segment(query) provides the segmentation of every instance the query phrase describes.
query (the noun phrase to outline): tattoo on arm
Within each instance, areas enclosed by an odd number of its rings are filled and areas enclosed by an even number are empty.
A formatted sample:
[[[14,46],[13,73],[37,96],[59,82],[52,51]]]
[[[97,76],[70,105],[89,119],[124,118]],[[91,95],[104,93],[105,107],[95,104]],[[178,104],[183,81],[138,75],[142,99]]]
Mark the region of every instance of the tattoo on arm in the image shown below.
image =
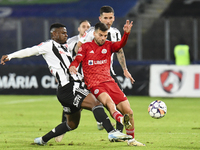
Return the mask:
[[[122,48],[116,53],[117,55],[117,57],[120,64],[123,70],[127,69],[125,57],[124,53]]]

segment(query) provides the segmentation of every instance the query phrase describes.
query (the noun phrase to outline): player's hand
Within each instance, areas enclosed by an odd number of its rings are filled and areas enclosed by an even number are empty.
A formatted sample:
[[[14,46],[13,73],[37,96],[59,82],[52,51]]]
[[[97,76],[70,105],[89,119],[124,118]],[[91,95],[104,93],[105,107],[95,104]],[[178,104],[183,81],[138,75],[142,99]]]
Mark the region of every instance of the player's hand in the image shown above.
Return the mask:
[[[133,21],[130,22],[129,20],[126,20],[126,24],[124,25],[123,29],[126,33],[130,33],[131,29],[133,25]]]
[[[7,55],[3,55],[1,59],[1,64],[4,65],[5,65],[5,62],[9,61],[9,59]]]
[[[132,77],[128,70],[126,69],[124,69],[124,75],[125,77],[130,79],[132,84],[136,83],[135,82],[135,81]]]
[[[71,66],[69,69],[70,74],[72,75],[77,74],[77,70],[75,66]]]

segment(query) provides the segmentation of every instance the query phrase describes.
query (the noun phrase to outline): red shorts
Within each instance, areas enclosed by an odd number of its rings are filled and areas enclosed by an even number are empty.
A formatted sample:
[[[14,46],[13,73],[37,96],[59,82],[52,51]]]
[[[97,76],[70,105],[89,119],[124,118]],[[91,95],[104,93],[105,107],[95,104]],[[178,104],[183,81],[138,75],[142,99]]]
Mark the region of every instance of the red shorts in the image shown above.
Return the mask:
[[[121,90],[115,81],[107,81],[109,82],[105,82],[101,83],[97,86],[92,87],[90,90],[96,98],[102,93],[105,92],[110,96],[116,105],[123,101],[127,100],[127,97],[126,96]]]

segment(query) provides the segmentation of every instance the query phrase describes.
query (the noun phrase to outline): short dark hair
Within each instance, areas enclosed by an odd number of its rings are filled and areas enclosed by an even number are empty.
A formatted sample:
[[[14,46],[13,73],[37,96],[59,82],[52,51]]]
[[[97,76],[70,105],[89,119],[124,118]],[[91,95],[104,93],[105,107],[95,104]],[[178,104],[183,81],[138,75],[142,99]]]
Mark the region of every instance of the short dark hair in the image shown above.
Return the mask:
[[[110,6],[102,6],[100,9],[100,15],[102,15],[104,13],[114,13],[114,9]]]
[[[50,27],[50,31],[51,33],[56,29],[54,28],[66,27],[66,26],[60,23],[55,23],[51,25]]]
[[[87,20],[82,20],[79,22],[79,26],[80,25],[84,22],[86,22],[91,23]]]
[[[106,24],[99,22],[96,24],[95,25],[95,31],[99,30],[98,29],[104,32],[108,30],[108,28]]]

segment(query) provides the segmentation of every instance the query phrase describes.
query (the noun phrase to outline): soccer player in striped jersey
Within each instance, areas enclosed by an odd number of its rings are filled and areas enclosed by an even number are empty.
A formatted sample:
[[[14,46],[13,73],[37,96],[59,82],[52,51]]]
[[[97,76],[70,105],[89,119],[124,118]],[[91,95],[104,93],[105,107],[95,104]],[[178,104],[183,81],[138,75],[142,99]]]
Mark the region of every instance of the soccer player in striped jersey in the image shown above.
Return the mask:
[[[100,22],[105,23],[108,27],[108,33],[107,40],[115,42],[121,40],[121,36],[120,31],[116,28],[112,27],[112,25],[115,19],[114,12],[113,8],[109,6],[102,6],[100,10],[100,14],[99,18]],[[121,49],[116,53],[117,57],[117,58],[124,72],[125,77],[129,78],[133,84],[135,81],[132,77],[127,68],[124,54],[123,49]],[[76,53],[77,52],[79,47],[84,43],[89,42],[91,42],[94,38],[93,31],[94,33],[94,27],[91,27],[91,28],[87,30],[82,38],[81,37],[75,48]],[[111,75],[115,80],[115,81],[118,85],[123,92],[121,85],[116,77],[116,75],[113,68],[113,60],[114,52],[111,56],[111,62],[110,71]],[[122,132],[123,130],[123,125],[122,125],[118,122],[116,122],[116,129],[117,129]],[[101,129],[103,128],[101,124],[97,122],[97,126],[100,130]]]
[[[80,47],[76,56],[74,60],[70,65],[69,70],[71,74],[78,74],[76,69],[81,61],[84,75],[84,81],[87,87],[95,96],[109,111],[112,117],[117,121],[124,125],[126,130],[127,135],[132,135],[133,139],[128,140],[127,144],[131,146],[145,146],[145,145],[135,140],[134,133],[134,124],[133,111],[131,108],[128,100],[124,93],[122,92],[117,84],[111,76],[110,71],[111,57],[112,53],[119,51],[123,47],[124,47],[126,43],[132,27],[132,23],[128,19],[123,28],[124,34],[121,40],[116,42],[113,42],[106,40],[108,33],[108,28],[106,24],[100,22],[95,25],[94,38],[93,42],[88,42],[84,44]],[[121,119],[123,113],[125,116],[129,116],[130,121],[131,125],[127,123],[124,123]],[[116,109],[116,107],[120,111],[119,113]]]
[[[71,53],[73,60],[75,56],[76,55],[75,50],[74,51],[76,45],[80,38],[84,35],[85,31],[89,29],[90,27],[91,26],[89,21],[87,20],[84,20],[80,21],[78,29],[79,34],[77,35],[67,39],[67,48],[70,53]],[[64,135],[60,135],[62,136],[59,136],[55,138],[56,142],[60,142],[62,139]],[[64,111],[63,112],[62,117],[62,121],[66,121],[66,119]],[[82,72],[81,67],[79,67],[79,70],[78,68],[80,74],[83,75]]]
[[[8,55],[3,55],[1,59],[1,64],[5,65],[5,62],[9,61],[14,58],[20,58],[29,57],[35,55],[42,55],[48,65],[49,69],[52,74],[56,79],[58,83],[57,93],[57,97],[62,106],[64,111],[67,118],[67,122],[63,122],[61,123],[49,132],[43,136],[35,139],[34,142],[39,145],[44,145],[51,139],[58,136],[75,129],[78,127],[80,119],[81,109],[86,109],[92,111],[96,120],[103,122],[104,127],[108,133],[109,140],[124,140],[132,138],[132,136],[124,134],[120,132],[115,130],[111,124],[109,119],[105,112],[103,107],[101,103],[95,99],[94,95],[90,94],[88,90],[81,86],[82,80],[80,76],[76,75],[71,75],[68,69],[72,60],[71,53],[67,51],[67,47],[62,46],[66,43],[68,37],[66,27],[60,23],[56,23],[51,25],[50,30],[51,35],[51,39],[38,45],[34,46],[30,48],[26,48],[10,54]]]

